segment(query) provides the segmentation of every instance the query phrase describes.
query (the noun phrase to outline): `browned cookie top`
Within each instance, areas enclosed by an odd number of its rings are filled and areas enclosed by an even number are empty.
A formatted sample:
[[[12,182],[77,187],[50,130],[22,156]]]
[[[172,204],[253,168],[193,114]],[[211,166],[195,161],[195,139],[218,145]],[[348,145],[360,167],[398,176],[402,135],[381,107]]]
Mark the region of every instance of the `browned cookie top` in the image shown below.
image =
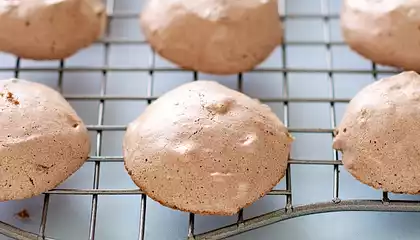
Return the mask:
[[[391,77],[385,78],[370,85],[361,90],[351,101],[337,130],[337,135],[334,140],[334,148],[342,151],[344,167],[356,178],[362,182],[375,188],[379,188],[385,191],[401,193],[416,193],[420,192],[420,101],[420,76],[414,72],[405,72]]]
[[[345,40],[351,48],[363,56],[380,64],[393,66],[402,68],[406,70],[420,70],[420,47],[419,43],[420,35],[420,1],[416,0],[348,0],[344,0],[341,15],[341,23],[343,35]]]
[[[103,33],[106,22],[106,15],[104,6],[100,0],[12,0],[0,0],[0,51],[7,52],[18,56],[24,58],[39,60],[60,59],[66,58],[74,54],[79,50],[88,46],[98,39]]]
[[[151,45],[161,56],[184,68],[215,74],[231,74],[249,70],[253,68],[267,58],[274,48],[281,43],[283,32],[278,12],[278,5],[277,0],[232,0],[228,1],[216,0],[150,0],[144,8],[140,20],[142,29]]]
[[[87,129],[71,107],[59,93],[41,84],[18,79],[0,80],[0,127],[0,201],[28,198],[53,188],[65,180],[79,168],[88,157],[90,149],[90,143]]]
[[[248,205],[260,198],[274,187],[285,174],[289,150],[292,139],[284,125],[267,106],[242,94],[211,81],[196,81],[179,87],[167,93],[151,104],[139,118],[129,124],[124,141],[124,154],[126,169],[136,184],[152,198],[169,207],[186,211],[204,214],[217,214],[226,215],[235,214],[239,209]]]

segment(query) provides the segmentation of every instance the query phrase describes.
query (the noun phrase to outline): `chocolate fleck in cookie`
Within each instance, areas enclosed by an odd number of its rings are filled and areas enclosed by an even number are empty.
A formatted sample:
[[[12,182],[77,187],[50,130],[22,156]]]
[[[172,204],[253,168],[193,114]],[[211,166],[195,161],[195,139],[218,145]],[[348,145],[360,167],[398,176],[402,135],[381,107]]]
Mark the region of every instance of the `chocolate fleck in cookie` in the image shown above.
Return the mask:
[[[81,49],[88,46],[102,36],[106,22],[106,15],[104,6],[100,0],[12,0],[0,0],[0,51],[7,52],[23,58],[38,60],[53,60],[66,58],[74,54]]]
[[[269,107],[238,92],[211,81],[195,81],[181,86],[167,93],[151,104],[140,117],[129,124],[124,140],[124,156],[126,169],[135,183],[150,197],[164,205],[176,209],[201,214],[232,215],[262,197],[274,187],[285,174],[290,146],[293,140],[286,128]]]
[[[420,192],[420,140],[418,134],[420,130],[420,76],[414,72],[404,72],[397,75],[385,78],[369,85],[360,91],[350,102],[340,124],[336,131],[333,147],[343,153],[343,163],[345,168],[357,179],[366,184],[375,188],[390,192],[415,194]]]
[[[267,58],[274,49],[282,43],[283,31],[282,24],[279,17],[277,0],[232,0],[228,1],[214,0],[149,0],[142,12],[140,18],[141,27],[147,39],[156,52],[165,58],[183,68],[214,74],[232,74],[250,70]]]
[[[0,123],[1,127],[0,134],[0,201],[23,199],[38,195],[57,186],[78,170],[88,157],[90,150],[90,142],[87,130],[81,120],[73,109],[59,93],[48,87],[41,84],[19,79],[0,80]]]
[[[420,43],[420,1],[392,0],[344,0],[341,15],[341,26],[344,39],[351,48],[362,56],[379,64],[397,67],[407,70],[413,70],[420,71]]]

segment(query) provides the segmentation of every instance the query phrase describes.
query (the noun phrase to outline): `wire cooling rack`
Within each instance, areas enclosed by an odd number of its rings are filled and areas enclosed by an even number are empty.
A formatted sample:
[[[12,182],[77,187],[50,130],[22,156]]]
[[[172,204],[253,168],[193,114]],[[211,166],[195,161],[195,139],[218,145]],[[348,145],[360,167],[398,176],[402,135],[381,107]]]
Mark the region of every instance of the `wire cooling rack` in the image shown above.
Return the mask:
[[[36,200],[30,199],[20,206],[27,206],[29,201],[41,201],[39,218],[31,227],[21,224],[20,220],[0,221],[0,233],[15,239],[128,239],[127,235],[114,235],[110,232],[128,231],[115,228],[98,236],[98,220],[112,218],[100,216],[100,198],[104,196],[135,196],[140,208],[132,210],[138,221],[130,236],[137,236],[131,239],[182,239],[219,239],[231,237],[284,220],[319,213],[347,211],[420,212],[420,202],[410,197],[392,201],[386,192],[379,194],[347,177],[347,181],[353,181],[356,190],[373,191],[361,197],[349,197],[341,192],[342,177],[340,156],[330,145],[334,129],[339,121],[338,116],[355,92],[370,81],[397,72],[395,69],[378,66],[360,58],[350,51],[342,52],[347,47],[337,33],[339,17],[338,12],[339,1],[327,0],[287,0],[280,5],[281,15],[286,27],[285,43],[274,52],[278,58],[270,57],[269,61],[251,72],[228,77],[228,81],[222,77],[213,76],[228,86],[251,95],[258,95],[254,88],[258,88],[257,82],[246,78],[255,73],[258,80],[278,83],[279,96],[255,96],[269,105],[281,116],[292,134],[301,136],[321,134],[329,139],[324,149],[330,157],[316,158],[319,154],[298,154],[300,150],[292,151],[286,176],[279,185],[270,192],[267,197],[276,196],[272,202],[280,203],[277,208],[264,211],[243,209],[237,216],[226,221],[221,218],[213,218],[209,221],[221,221],[223,226],[212,224],[208,227],[197,230],[197,221],[203,223],[202,217],[191,214],[179,213],[188,218],[185,229],[165,236],[153,235],[152,231],[162,232],[167,229],[150,228],[150,234],[147,234],[147,222],[163,212],[155,213],[155,207],[147,207],[152,201],[133,185],[129,188],[101,184],[100,175],[110,173],[104,167],[114,163],[123,163],[122,157],[108,154],[111,145],[104,146],[109,139],[115,137],[112,133],[119,132],[120,139],[127,125],[118,123],[118,114],[112,111],[108,116],[115,120],[106,122],[107,116],[106,106],[115,102],[141,102],[141,110],[166,90],[153,91],[159,85],[165,85],[168,90],[176,85],[168,79],[163,84],[158,84],[156,78],[159,73],[165,73],[162,78],[172,78],[170,74],[191,73],[191,78],[184,81],[196,80],[205,76],[180,69],[166,63],[154,54],[150,54],[140,65],[115,63],[110,52],[118,51],[122,60],[140,58],[136,52],[124,51],[124,46],[135,46],[150,49],[142,37],[137,38],[123,37],[132,31],[136,31],[139,7],[136,11],[118,10],[118,4],[127,5],[128,0],[108,0],[106,4],[108,16],[108,35],[95,45],[101,47],[101,54],[97,54],[92,58],[95,64],[85,64],[83,53],[75,57],[79,62],[74,65],[72,59],[46,65],[37,63],[24,64],[25,60],[15,59],[11,56],[0,58],[0,62],[13,61],[13,65],[0,67],[0,73],[13,72],[13,77],[24,78],[26,73],[58,74],[50,77],[57,81],[55,86],[76,108],[95,103],[89,111],[85,109],[81,116],[96,120],[87,121],[88,128],[91,133],[93,145],[92,154],[87,163],[88,167],[80,170],[86,175],[93,175],[88,183],[91,187],[78,187],[66,188],[65,184],[59,188],[49,191]],[[88,215],[88,228],[85,235],[78,235],[78,229],[64,235],[66,228],[62,226],[58,232],[49,234],[47,229],[64,216],[48,221],[57,210],[50,209],[53,196],[85,196],[90,203],[89,212],[78,211],[78,205],[71,209],[72,214]],[[322,189],[314,186],[302,191],[294,190],[297,181],[296,174],[301,180],[319,166],[323,166],[331,175],[331,184],[321,187],[329,195],[325,201],[311,197],[308,203],[298,199],[305,194],[315,194]],[[76,81],[79,72],[96,74],[97,91],[93,94],[76,86],[77,91],[66,91],[66,81]],[[112,91],[113,87],[124,85],[129,89],[136,79],[132,83],[117,74],[127,72],[140,74],[144,85],[141,95]],[[323,104],[324,110],[312,111],[313,116],[306,114],[314,105],[301,109],[299,114],[292,110],[299,104]],[[293,124],[303,118],[309,118],[316,122],[316,118],[321,116],[329,122],[320,127],[316,124]],[[125,30],[115,25],[114,21],[132,21],[136,28]],[[337,86],[342,76],[348,76],[356,87]],[[157,221],[156,225],[167,228],[178,221],[168,214],[168,221],[164,223]],[[294,166],[311,166],[308,171],[293,173]],[[322,54],[317,55],[310,65],[304,60],[322,49]],[[108,175],[108,183],[115,181],[122,175]],[[321,31],[318,35],[309,29],[316,24]],[[323,89],[324,94],[309,94],[318,88]],[[295,94],[296,89],[307,89],[306,94]],[[300,11],[305,5],[307,9],[315,8],[320,11]],[[64,223],[64,226],[76,224],[77,220]],[[121,36],[112,37],[112,28]],[[320,75],[323,80],[323,86],[316,81]],[[258,239],[278,239],[261,235]],[[369,81],[359,82],[360,76],[364,76]],[[116,75],[117,81],[110,82],[111,75]],[[77,74],[70,78],[66,80],[65,74]],[[264,74],[276,74],[264,80]],[[318,146],[315,141],[306,144]],[[289,55],[298,56],[292,61]],[[343,63],[342,59],[349,60],[350,63]],[[137,115],[137,111],[131,116],[131,120]],[[254,211],[252,215],[247,215],[247,211]],[[0,210],[0,216],[6,213]],[[303,188],[300,182],[297,187]],[[237,239],[247,239],[243,236]]]

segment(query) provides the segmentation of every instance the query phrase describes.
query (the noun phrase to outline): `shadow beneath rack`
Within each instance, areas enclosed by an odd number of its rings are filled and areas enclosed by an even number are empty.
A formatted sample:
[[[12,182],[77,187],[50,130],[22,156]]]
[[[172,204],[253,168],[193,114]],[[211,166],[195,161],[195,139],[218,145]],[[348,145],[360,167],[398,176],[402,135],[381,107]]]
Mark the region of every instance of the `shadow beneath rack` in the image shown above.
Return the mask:
[[[288,210],[284,209],[280,209],[251,219],[246,220],[238,224],[234,224],[221,228],[204,233],[189,237],[190,240],[211,239],[222,239],[230,237],[253,230],[273,224],[278,222],[309,215],[324,213],[356,211],[363,211],[367,212],[371,211],[382,212],[420,212],[420,201],[412,201],[394,200],[390,201],[376,200],[346,200],[344,201],[330,202],[313,204],[298,206],[292,208]],[[42,239],[39,235],[22,230],[0,221],[0,234],[19,240],[38,240]],[[50,238],[44,238],[47,240],[55,240]]]

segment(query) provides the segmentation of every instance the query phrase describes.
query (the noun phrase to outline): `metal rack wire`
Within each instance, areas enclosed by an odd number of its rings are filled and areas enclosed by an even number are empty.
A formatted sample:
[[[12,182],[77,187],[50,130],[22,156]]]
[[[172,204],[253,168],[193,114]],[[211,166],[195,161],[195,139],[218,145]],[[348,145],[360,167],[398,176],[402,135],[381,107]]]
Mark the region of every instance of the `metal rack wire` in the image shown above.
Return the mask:
[[[157,98],[151,94],[154,82],[154,72],[163,71],[186,71],[181,69],[165,68],[156,68],[153,53],[147,68],[133,67],[114,67],[109,65],[109,44],[147,44],[143,41],[105,38],[100,41],[105,47],[103,67],[65,67],[65,61],[61,61],[59,68],[48,67],[36,68],[20,66],[20,59],[16,60],[16,66],[12,68],[0,68],[0,71],[14,71],[17,78],[21,72],[28,71],[59,72],[59,87],[62,92],[63,72],[76,71],[93,71],[102,73],[101,90],[99,95],[65,95],[65,99],[72,100],[99,101],[97,125],[88,125],[89,131],[96,131],[96,153],[87,160],[94,163],[94,181],[91,189],[55,189],[45,193],[41,222],[38,233],[28,233],[0,221],[0,233],[13,238],[23,240],[48,239],[45,234],[50,195],[54,194],[75,195],[86,195],[92,197],[92,206],[90,214],[89,240],[95,240],[95,235],[99,195],[140,195],[140,217],[138,235],[139,240],[145,239],[146,207],[146,195],[137,189],[128,190],[114,189],[99,189],[100,165],[109,162],[123,162],[122,156],[103,156],[102,149],[103,132],[108,131],[123,131],[127,127],[122,125],[104,125],[104,101],[141,100],[150,103]],[[340,174],[339,167],[341,163],[337,151],[333,150],[333,159],[314,160],[300,159],[289,159],[285,189],[279,190],[272,190],[268,195],[284,196],[286,200],[286,207],[245,221],[241,210],[238,214],[237,223],[226,227],[199,234],[195,234],[195,214],[189,214],[189,220],[188,239],[221,239],[284,220],[306,215],[324,212],[343,211],[393,211],[420,212],[420,202],[414,201],[390,201],[385,191],[382,199],[372,200],[348,200],[340,199],[339,192]],[[329,104],[331,128],[324,129],[304,128],[288,128],[293,133],[327,133],[332,134],[336,124],[336,103],[347,103],[350,99],[336,98],[334,90],[334,73],[370,73],[376,78],[378,73],[395,73],[395,70],[377,70],[374,63],[371,70],[333,69],[331,47],[335,45],[344,45],[344,43],[331,41],[328,24],[331,19],[336,19],[340,16],[329,13],[329,0],[322,0],[322,14],[299,14],[280,16],[284,19],[319,19],[323,20],[324,37],[325,41],[311,42],[286,41],[282,46],[282,54],[283,66],[279,68],[259,68],[253,71],[258,72],[280,72],[283,76],[283,98],[267,98],[259,99],[263,102],[280,102],[284,104],[284,122],[287,127],[289,123],[289,103],[298,102],[320,102]],[[330,165],[333,172],[333,181],[331,202],[299,206],[293,205],[291,165]],[[330,86],[330,98],[293,98],[289,96],[289,74],[295,72],[318,73],[327,73]],[[149,73],[147,96],[106,95],[107,75],[109,71],[140,71]],[[295,68],[288,68],[285,47],[289,45],[316,45],[325,46],[327,53],[327,68],[323,69]],[[137,18],[139,13],[130,13],[114,12],[115,0],[108,0],[106,5],[109,20],[117,18]],[[237,79],[237,89],[242,90],[243,81],[241,73]],[[196,81],[199,75],[195,73],[194,77]]]

